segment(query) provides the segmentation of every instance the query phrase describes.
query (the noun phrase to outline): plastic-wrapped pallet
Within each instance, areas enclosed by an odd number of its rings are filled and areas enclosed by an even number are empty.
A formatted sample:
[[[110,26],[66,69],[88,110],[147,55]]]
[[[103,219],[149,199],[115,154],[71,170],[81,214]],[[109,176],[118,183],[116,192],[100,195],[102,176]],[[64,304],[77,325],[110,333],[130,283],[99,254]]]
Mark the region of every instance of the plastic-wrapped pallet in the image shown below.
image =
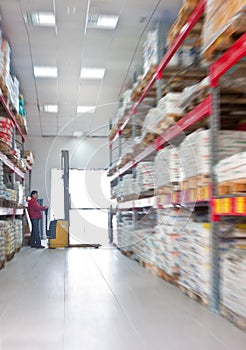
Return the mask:
[[[215,169],[218,181],[219,182],[242,179],[245,178],[246,166],[246,152],[241,152],[229,157],[222,160],[216,165]]]
[[[22,220],[18,219],[15,219],[13,222],[14,226],[15,236],[15,249],[18,250],[21,248],[23,241],[23,235],[22,224]]]
[[[174,183],[179,183],[181,180],[182,169],[182,165],[181,160],[179,154],[179,149],[169,146],[158,152],[155,158],[154,166],[155,186],[157,188],[165,186],[170,186]]]
[[[245,318],[246,320],[246,287],[245,283],[243,283],[246,279],[246,268],[245,270],[246,262],[246,244],[243,249],[239,247],[231,247],[228,252],[224,254],[223,264],[222,269],[222,284],[221,289],[222,299],[222,303],[225,307],[229,309],[234,313]],[[245,235],[246,237],[246,230]]]
[[[186,226],[180,238],[180,247],[181,253],[179,257],[180,275],[179,284],[203,297],[208,301],[210,297],[211,287],[210,279],[211,277],[211,235],[210,224],[206,223],[189,222]]]
[[[0,264],[4,262],[6,258],[6,240],[5,236],[6,228],[6,222],[4,221],[0,221]]]
[[[184,179],[202,174],[208,174],[210,171],[211,156],[210,151],[210,130],[198,130],[186,137],[186,138],[182,143],[180,147],[180,156],[182,160],[183,164],[182,168],[183,170],[183,177]],[[220,131],[218,134],[218,155],[219,159],[223,159],[234,154],[245,150],[246,146],[246,133],[241,131]]]
[[[152,162],[139,162],[136,168],[136,183],[138,184],[140,193],[141,192],[144,192],[149,190],[154,189],[154,163]]]

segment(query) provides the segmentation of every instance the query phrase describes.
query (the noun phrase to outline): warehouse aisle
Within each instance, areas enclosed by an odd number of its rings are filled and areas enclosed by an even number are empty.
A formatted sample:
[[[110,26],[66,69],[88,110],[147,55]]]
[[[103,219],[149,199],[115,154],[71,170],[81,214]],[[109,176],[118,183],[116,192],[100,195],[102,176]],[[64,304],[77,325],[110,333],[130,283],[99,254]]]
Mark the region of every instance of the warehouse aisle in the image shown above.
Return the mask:
[[[166,283],[136,263],[124,257],[116,250],[111,249],[91,250],[76,249],[64,250],[36,250],[25,247],[6,268],[0,272],[0,350],[95,350],[141,350],[158,349],[179,350],[183,349],[196,350],[241,350],[245,349],[246,335],[221,317],[213,314],[185,296],[176,288]]]

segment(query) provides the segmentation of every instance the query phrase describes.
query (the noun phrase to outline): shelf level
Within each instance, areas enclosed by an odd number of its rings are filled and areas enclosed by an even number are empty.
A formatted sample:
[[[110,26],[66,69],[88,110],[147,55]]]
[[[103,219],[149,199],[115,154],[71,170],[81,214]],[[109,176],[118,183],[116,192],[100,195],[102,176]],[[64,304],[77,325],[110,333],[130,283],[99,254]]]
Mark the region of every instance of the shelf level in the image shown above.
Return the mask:
[[[18,175],[23,179],[25,178],[25,174],[10,161],[7,157],[7,156],[0,152],[0,160],[10,169]]]
[[[136,114],[138,107],[146,96],[156,81],[161,78],[163,71],[166,67],[173,56],[177,51],[189,34],[199,19],[205,11],[206,0],[200,0],[198,4],[192,13],[189,18],[180,31],[173,43],[168,50],[158,65],[155,72],[138,99],[133,106],[130,112],[124,120],[121,126],[116,134],[109,144],[111,148],[114,141],[115,141],[124,129],[127,124],[133,115]]]
[[[0,207],[0,214],[1,216],[16,215],[23,215],[24,213],[24,209],[8,208],[4,207]]]
[[[206,117],[210,115],[211,111],[211,96],[209,95],[206,99],[197,106],[190,112],[156,139],[153,143],[148,146],[141,152],[131,161],[127,163],[124,167],[118,170],[115,174],[110,177],[111,182],[123,174],[145,158],[156,150],[159,150],[165,144],[180,134],[191,126],[195,123]]]
[[[0,94],[0,102],[4,108],[7,113],[10,117],[14,123],[15,126],[18,131],[18,132],[21,137],[23,143],[25,140],[24,136],[18,123],[17,122],[15,117],[11,110],[9,108],[5,100],[4,96]]]

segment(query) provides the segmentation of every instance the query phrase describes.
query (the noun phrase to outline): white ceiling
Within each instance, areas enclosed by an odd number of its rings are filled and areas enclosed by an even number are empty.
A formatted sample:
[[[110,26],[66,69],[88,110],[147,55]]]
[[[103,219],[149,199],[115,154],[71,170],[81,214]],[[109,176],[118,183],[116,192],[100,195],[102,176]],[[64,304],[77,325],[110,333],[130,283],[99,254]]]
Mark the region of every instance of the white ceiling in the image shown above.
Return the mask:
[[[100,135],[107,135],[109,121],[114,117],[118,104],[119,97],[129,83],[134,71],[143,65],[143,44],[146,38],[147,31],[153,27],[157,20],[161,20],[170,23],[174,20],[181,5],[182,0],[55,0],[0,0],[0,11],[2,19],[0,23],[4,35],[10,43],[12,51],[11,57],[12,71],[21,82],[21,90],[25,99],[28,123],[29,135],[34,136],[64,135],[72,136],[74,131],[80,130],[83,134]],[[118,27],[113,31],[93,29],[87,29],[85,36],[85,20],[88,1],[90,5],[88,13],[120,15]],[[34,27],[26,24],[22,16],[31,11],[55,11],[57,31],[53,28]],[[80,79],[80,71],[82,66],[106,67],[105,79],[92,81]],[[58,79],[34,78],[33,71],[33,65],[50,66],[58,66]],[[96,114],[85,114],[76,116],[77,105],[97,105]],[[58,114],[40,112],[38,106],[44,104],[58,104]],[[68,13],[68,8],[77,10]],[[141,18],[145,18],[142,24]]]

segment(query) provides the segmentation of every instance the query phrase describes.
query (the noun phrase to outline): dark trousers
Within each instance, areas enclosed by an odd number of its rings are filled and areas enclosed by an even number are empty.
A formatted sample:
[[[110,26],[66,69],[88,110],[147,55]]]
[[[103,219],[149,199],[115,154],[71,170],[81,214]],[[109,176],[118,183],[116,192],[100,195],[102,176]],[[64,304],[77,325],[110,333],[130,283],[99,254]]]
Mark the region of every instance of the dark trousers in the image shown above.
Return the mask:
[[[30,243],[31,246],[40,247],[41,245],[40,235],[39,230],[39,225],[40,219],[36,218],[35,219],[31,219],[32,226],[32,230],[31,234]]]

